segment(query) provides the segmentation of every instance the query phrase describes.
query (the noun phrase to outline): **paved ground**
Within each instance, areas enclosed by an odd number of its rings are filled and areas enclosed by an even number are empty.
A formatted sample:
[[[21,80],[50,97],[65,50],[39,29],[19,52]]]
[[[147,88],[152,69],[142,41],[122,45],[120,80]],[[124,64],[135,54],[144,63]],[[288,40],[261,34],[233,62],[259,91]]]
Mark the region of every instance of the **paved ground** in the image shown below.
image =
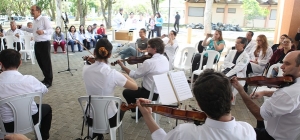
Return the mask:
[[[50,104],[53,110],[53,116],[52,125],[50,133],[50,140],[71,140],[80,137],[80,134],[82,122],[82,113],[78,101],[77,102],[78,97],[86,95],[82,77],[82,73],[83,61],[81,57],[90,53],[86,52],[78,52],[70,54],[70,69],[77,69],[77,71],[72,70],[73,76],[68,72],[58,73],[60,71],[67,69],[67,55],[62,53],[52,54],[52,64],[54,77],[53,86],[49,88],[49,92],[43,97],[43,103]],[[123,119],[124,140],[148,140],[152,138],[142,117],[137,124],[134,120],[130,118],[131,113],[128,110]],[[246,121],[255,127],[256,121],[253,116],[248,110],[239,96],[237,96],[236,106],[232,106],[232,114],[240,121]],[[23,63],[19,69],[20,73],[32,75],[41,80],[43,76],[37,64],[32,65],[30,61]],[[224,32],[223,36],[224,36],[227,46],[231,46],[234,45],[234,41],[237,36],[244,36],[246,32]],[[167,123],[167,118],[163,117],[160,122],[161,127],[165,129],[168,133],[175,125],[175,120],[170,118],[171,124]],[[177,38],[180,43],[180,47],[193,46],[193,44],[186,44],[186,30],[179,33]],[[202,30],[193,30],[193,37],[192,41],[193,43],[203,38],[202,34],[203,34]],[[122,95],[123,88],[119,87],[114,90],[115,95],[124,99]],[[183,102],[184,105],[191,105],[197,107],[195,99],[190,99]],[[272,38],[272,33],[267,33],[267,38]],[[33,134],[28,134],[28,138],[33,138]],[[120,66],[115,66],[114,69],[120,70]],[[110,139],[109,135],[105,135],[105,139]],[[162,33],[168,33],[165,28]],[[256,101],[257,104],[261,104],[261,101]],[[115,59],[110,59],[110,62],[117,60]],[[135,69],[135,64],[130,68]],[[140,86],[141,80],[137,80]],[[179,123],[183,123],[183,121],[179,121]],[[84,131],[84,135],[86,135],[86,131]],[[260,33],[254,33],[257,35]]]

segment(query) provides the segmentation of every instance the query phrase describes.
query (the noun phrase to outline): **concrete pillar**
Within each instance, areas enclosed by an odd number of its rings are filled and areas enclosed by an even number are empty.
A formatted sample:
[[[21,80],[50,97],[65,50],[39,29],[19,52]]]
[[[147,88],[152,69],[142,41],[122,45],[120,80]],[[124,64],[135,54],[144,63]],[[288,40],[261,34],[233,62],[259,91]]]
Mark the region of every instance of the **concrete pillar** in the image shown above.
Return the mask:
[[[226,4],[224,8],[224,12],[223,23],[226,24],[227,24],[228,14],[228,4]]]
[[[300,14],[299,10],[300,6],[300,0],[278,0],[277,11],[276,25],[274,39],[274,43],[278,43],[278,42],[280,35],[285,34],[294,39],[297,32],[298,27],[300,27]]]
[[[184,12],[185,16],[185,24],[189,24],[188,21],[188,10],[189,10],[188,6],[188,2],[185,2],[185,14]]]
[[[268,28],[269,24],[270,15],[269,13],[266,17],[265,21],[264,28]],[[271,5],[269,5],[267,9],[271,12]]]

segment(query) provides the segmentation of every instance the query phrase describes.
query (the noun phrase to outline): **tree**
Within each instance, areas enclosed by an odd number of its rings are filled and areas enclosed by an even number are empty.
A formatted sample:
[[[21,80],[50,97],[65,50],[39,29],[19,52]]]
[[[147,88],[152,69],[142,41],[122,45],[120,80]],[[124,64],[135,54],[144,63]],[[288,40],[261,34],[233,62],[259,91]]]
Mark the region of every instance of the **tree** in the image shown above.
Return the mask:
[[[78,0],[77,3],[78,1],[77,5],[78,3],[78,9],[80,17],[79,16],[80,20],[80,25],[83,25],[84,27],[85,23],[85,18],[87,14],[87,0]]]
[[[151,6],[153,14],[154,15],[157,13],[155,12],[159,12],[159,6],[160,2],[163,2],[165,0],[151,0]]]
[[[256,0],[243,0],[242,8],[244,9],[245,19],[249,21],[252,21],[252,29],[254,26],[254,19],[261,17],[265,17],[269,14],[269,10],[265,8],[262,8]]]
[[[102,12],[102,14],[106,23],[107,28],[110,29],[111,27],[111,18],[112,4],[113,4],[117,1],[113,0],[100,0],[100,5]],[[106,10],[108,14],[106,18]]]
[[[206,0],[206,3],[204,15],[204,28],[205,26],[204,31],[205,34],[210,33],[211,33],[211,29],[212,15],[212,8],[214,0]]]

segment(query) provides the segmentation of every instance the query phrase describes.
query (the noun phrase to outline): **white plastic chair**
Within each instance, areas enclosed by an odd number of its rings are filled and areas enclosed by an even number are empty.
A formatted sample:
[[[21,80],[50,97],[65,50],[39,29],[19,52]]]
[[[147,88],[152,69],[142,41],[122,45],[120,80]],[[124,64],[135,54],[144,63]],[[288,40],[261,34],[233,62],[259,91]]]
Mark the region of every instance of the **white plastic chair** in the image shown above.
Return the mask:
[[[42,140],[42,139],[39,126],[40,126],[41,118],[41,108],[40,106],[38,111],[39,115],[39,119],[38,122],[35,126],[32,119],[31,111],[32,113],[31,105],[32,107],[32,102],[34,101],[34,97],[38,96],[40,101],[39,102],[40,105],[42,105],[42,93],[30,93],[28,94],[24,94],[6,98],[1,100],[0,101],[0,107],[4,104],[6,104],[12,109],[14,118],[14,132],[12,133],[16,133],[25,134],[34,131],[35,135],[38,140]],[[1,128],[0,135],[0,139],[4,139],[4,135],[8,134],[5,129],[3,122],[1,121],[0,122]],[[0,116],[1,120],[2,120],[1,115]]]
[[[116,131],[118,128],[119,134],[119,139],[122,140],[123,138],[122,121],[120,121],[120,106],[122,102],[121,98],[117,97],[107,96],[91,96],[91,112],[93,112],[93,116],[91,116],[93,119],[93,123],[92,130],[90,130],[90,134],[91,138],[93,133],[98,133],[103,134],[110,133],[111,140],[116,140]],[[110,102],[116,102],[117,104],[118,111],[117,114],[117,122],[115,127],[111,128],[110,129],[109,120],[107,114],[107,110],[109,106]],[[84,110],[83,104],[85,104],[88,102],[89,98],[88,96],[82,96],[78,98],[78,100],[82,109],[84,116],[85,120],[86,119],[85,112],[85,108]]]
[[[220,57],[220,53],[218,51],[212,50],[206,50],[205,52],[204,50],[202,54],[201,52],[200,62],[199,69],[194,71],[193,71],[191,79],[191,87],[192,87],[194,76],[195,75],[200,75],[204,69],[209,69],[213,68],[215,57],[219,58]],[[202,69],[201,70],[203,63],[203,55],[205,54],[208,53],[208,59],[206,65],[206,67]]]
[[[13,38],[14,40],[14,36],[3,36],[1,39],[2,43],[1,41],[2,46],[2,50],[4,50],[4,40],[5,38],[6,42],[7,49],[14,49],[13,42],[14,44],[14,42]]]
[[[183,49],[179,51],[177,48],[177,50],[174,57],[173,66],[174,69],[186,71],[187,70],[191,70],[192,66],[192,60],[194,56],[196,49],[193,47],[184,47],[186,48],[181,48]],[[187,52],[187,56],[186,54]]]
[[[20,40],[24,40],[24,47],[22,42],[21,44],[21,48],[20,53],[24,53],[24,61],[27,62],[26,58],[27,53],[29,53],[29,56],[30,54],[32,64],[35,64],[34,55],[34,49],[31,43],[31,40],[32,36],[30,35],[21,35],[20,38]]]

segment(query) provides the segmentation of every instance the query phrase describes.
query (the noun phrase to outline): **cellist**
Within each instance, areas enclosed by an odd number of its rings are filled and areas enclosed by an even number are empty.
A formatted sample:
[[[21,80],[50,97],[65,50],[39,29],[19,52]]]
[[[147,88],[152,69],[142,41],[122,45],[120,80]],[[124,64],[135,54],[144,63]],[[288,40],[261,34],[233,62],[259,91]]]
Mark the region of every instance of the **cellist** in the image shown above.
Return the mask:
[[[255,140],[256,136],[255,132],[251,125],[245,122],[237,121],[235,119],[230,113],[231,109],[231,102],[233,98],[232,93],[231,85],[229,79],[222,73],[216,72],[212,69],[207,69],[200,75],[194,84],[193,91],[198,104],[202,111],[204,111],[207,116],[204,124],[197,126],[192,123],[186,123],[178,125],[176,128],[167,133],[161,128],[157,125],[151,115],[152,111],[149,107],[142,107],[141,104],[147,103],[151,102],[149,100],[141,98],[136,101],[136,102],[151,133],[152,140]]]

